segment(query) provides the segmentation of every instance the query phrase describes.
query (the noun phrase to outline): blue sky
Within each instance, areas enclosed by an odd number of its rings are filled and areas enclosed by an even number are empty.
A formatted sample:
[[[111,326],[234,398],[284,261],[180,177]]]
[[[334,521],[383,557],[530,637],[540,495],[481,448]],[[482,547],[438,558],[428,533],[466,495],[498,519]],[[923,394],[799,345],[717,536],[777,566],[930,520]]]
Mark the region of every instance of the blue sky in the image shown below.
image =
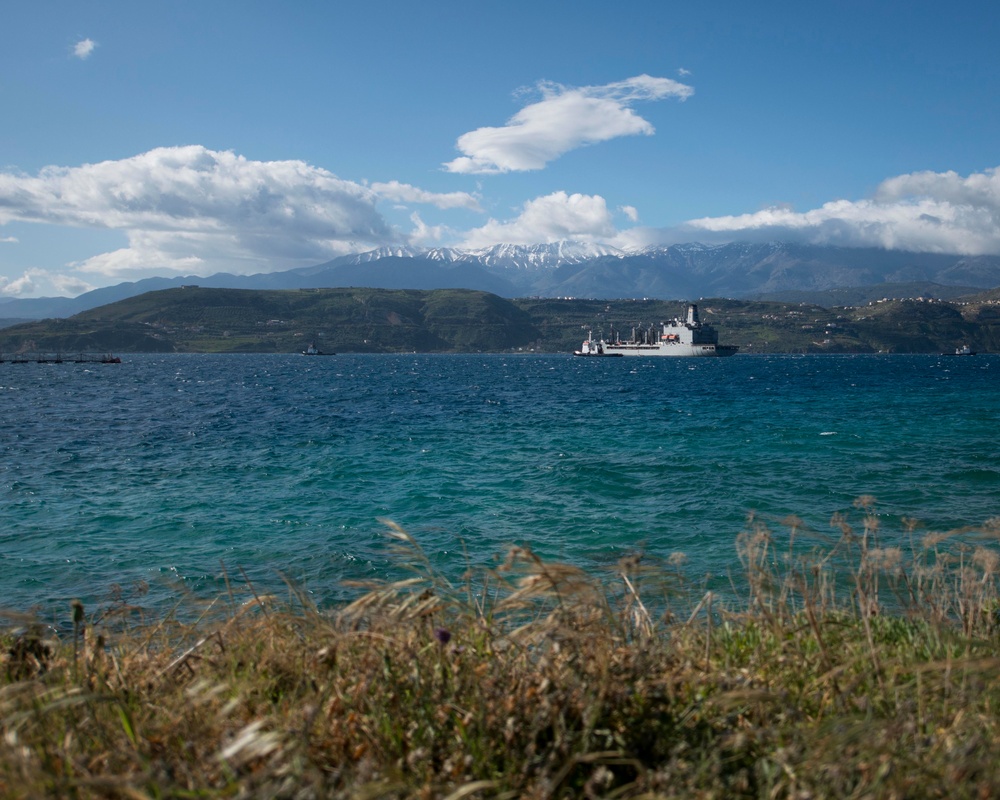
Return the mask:
[[[973,254],[1000,254],[1000,9],[986,2],[844,2],[819,6],[797,2],[489,2],[67,2],[40,2],[6,7],[0,42],[0,297],[74,295],[91,288],[157,275],[263,272],[321,263],[344,253],[391,245],[467,247],[574,240],[630,248],[687,241],[784,240]]]

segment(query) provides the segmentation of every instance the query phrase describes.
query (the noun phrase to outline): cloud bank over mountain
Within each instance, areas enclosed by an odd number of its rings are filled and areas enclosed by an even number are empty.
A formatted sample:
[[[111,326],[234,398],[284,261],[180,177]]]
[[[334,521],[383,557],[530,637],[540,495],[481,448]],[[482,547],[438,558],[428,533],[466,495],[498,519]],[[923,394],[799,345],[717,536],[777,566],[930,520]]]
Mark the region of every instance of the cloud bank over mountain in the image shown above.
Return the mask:
[[[135,278],[150,274],[210,274],[219,270],[247,274],[310,264],[388,244],[437,241],[464,247],[485,247],[496,243],[529,244],[567,240],[608,243],[623,249],[684,242],[779,241],[972,255],[1000,254],[1000,167],[962,177],[953,172],[919,172],[886,179],[870,199],[831,201],[807,212],[775,207],[748,214],[697,218],[672,228],[635,227],[636,209],[628,205],[613,213],[602,196],[560,191],[526,201],[509,219],[490,218],[481,225],[463,230],[446,226],[428,227],[414,211],[410,233],[392,227],[376,205],[381,201],[481,213],[480,199],[465,192],[437,193],[395,181],[367,185],[342,179],[327,170],[299,161],[262,162],[196,145],[155,149],[130,158],[74,167],[46,167],[36,176],[0,172],[0,224],[13,221],[122,231],[128,246],[89,257],[58,273],[33,267],[1,288],[7,295],[22,296],[44,289],[82,292],[96,276]],[[17,237],[5,236],[2,243],[16,245]]]
[[[604,198],[599,196],[557,192],[526,202],[517,216],[509,221],[489,220],[485,225],[462,234],[461,246],[472,248],[486,247],[498,243],[521,244],[550,243],[563,240],[584,241],[605,241],[614,239],[618,233]]]
[[[192,146],[158,148],[129,158],[73,167],[46,167],[35,176],[0,171],[0,225],[15,222],[122,231],[128,246],[67,265],[81,291],[88,288],[87,277],[137,277],[143,274],[207,274],[215,271],[258,272],[320,262],[341,255],[403,240],[375,207],[380,198],[452,208],[478,209],[478,200],[463,191],[437,195],[397,181],[369,186],[341,179],[329,171],[298,161],[256,162],[231,152]],[[29,294],[44,285],[63,290],[72,283],[65,275],[33,267],[1,287],[5,294]],[[17,243],[17,237],[4,237],[4,243]]]
[[[921,172],[893,177],[882,182],[873,197],[857,201],[839,200],[829,202],[816,209],[800,212],[785,208],[770,208],[755,213],[695,219],[675,228],[658,230],[646,229],[624,232],[618,242],[624,246],[668,244],[695,240],[713,244],[734,241],[781,241],[853,247],[877,247],[892,250],[970,255],[1000,254],[1000,167],[963,177],[951,171],[943,173]]]
[[[329,172],[298,161],[254,162],[230,152],[212,151],[199,145],[156,149],[130,158],[74,167],[46,167],[35,177],[0,173],[0,220],[122,230],[128,238],[128,248],[94,256],[76,265],[80,272],[113,275],[146,267],[176,272],[195,270],[225,260],[257,267],[269,259],[300,261],[333,256],[392,239],[394,234],[374,208],[375,192],[355,183],[344,181]]]

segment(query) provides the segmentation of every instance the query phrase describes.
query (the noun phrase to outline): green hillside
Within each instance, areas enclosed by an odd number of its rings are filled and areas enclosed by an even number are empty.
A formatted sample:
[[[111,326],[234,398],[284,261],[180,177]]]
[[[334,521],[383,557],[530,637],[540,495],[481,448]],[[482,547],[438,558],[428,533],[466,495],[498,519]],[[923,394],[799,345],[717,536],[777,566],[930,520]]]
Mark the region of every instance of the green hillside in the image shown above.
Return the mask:
[[[311,343],[328,352],[572,352],[591,330],[595,336],[610,338],[614,331],[627,338],[633,327],[649,326],[685,314],[686,302],[635,300],[521,299],[510,301],[489,293],[469,290],[391,290],[369,289],[246,290],[188,287],[151,292],[78,314],[74,317],[26,323],[0,330],[0,353],[101,351],[126,352],[299,352]],[[990,296],[980,296],[964,302],[896,300],[855,307],[828,309],[814,304],[716,299],[698,299],[702,319],[716,326],[722,343],[739,345],[743,353],[777,353],[949,352],[964,343],[981,352],[1000,352],[1000,304]]]
[[[272,291],[187,287],[152,292],[84,312],[65,320],[49,320],[10,327],[0,332],[0,349],[8,353],[24,347],[35,350],[111,349],[122,352],[298,352],[311,343],[328,352],[469,352],[518,349],[539,338],[526,314],[509,302],[489,293],[461,290],[416,291],[361,289],[331,289]]]

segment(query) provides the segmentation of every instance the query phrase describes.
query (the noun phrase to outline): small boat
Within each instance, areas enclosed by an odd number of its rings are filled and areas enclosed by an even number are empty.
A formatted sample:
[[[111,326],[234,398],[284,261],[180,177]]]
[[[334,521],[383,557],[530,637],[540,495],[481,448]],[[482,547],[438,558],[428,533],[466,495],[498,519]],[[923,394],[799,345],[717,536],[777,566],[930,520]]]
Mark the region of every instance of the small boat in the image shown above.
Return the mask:
[[[592,337],[592,332],[588,331],[588,338],[583,341],[580,350],[574,351],[574,356],[589,357],[621,357],[622,353],[610,353],[605,351],[605,344],[603,340],[594,341]]]
[[[322,351],[315,347],[315,345],[311,342],[305,350],[301,351],[303,355],[335,355],[335,353],[327,353]]]
[[[952,353],[945,353],[941,355],[954,356],[972,356],[978,354],[974,351],[967,345],[963,345],[957,349]]]

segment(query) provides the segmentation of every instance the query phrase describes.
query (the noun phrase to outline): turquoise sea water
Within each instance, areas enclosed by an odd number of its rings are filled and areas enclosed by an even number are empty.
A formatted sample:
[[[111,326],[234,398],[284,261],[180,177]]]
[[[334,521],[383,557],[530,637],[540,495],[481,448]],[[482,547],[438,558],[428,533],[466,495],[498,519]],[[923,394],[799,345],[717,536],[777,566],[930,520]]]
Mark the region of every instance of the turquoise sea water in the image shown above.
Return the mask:
[[[72,597],[100,606],[112,585],[150,584],[145,606],[167,605],[182,590],[212,597],[244,572],[261,592],[281,588],[285,578],[305,588],[320,605],[344,597],[341,580],[386,574],[385,517],[412,533],[442,569],[460,573],[468,562],[487,566],[512,543],[528,543],[541,554],[597,568],[640,546],[655,557],[685,552],[691,572],[722,579],[737,565],[733,543],[751,509],[770,521],[794,513],[818,531],[830,532],[829,520],[863,494],[873,495],[887,531],[898,530],[901,516],[917,518],[933,530],[975,525],[1000,514],[1000,356],[739,356],[728,359],[577,359],[561,355],[349,355],[313,358],[296,355],[136,355],[117,365],[0,365],[0,609],[63,609]]]

